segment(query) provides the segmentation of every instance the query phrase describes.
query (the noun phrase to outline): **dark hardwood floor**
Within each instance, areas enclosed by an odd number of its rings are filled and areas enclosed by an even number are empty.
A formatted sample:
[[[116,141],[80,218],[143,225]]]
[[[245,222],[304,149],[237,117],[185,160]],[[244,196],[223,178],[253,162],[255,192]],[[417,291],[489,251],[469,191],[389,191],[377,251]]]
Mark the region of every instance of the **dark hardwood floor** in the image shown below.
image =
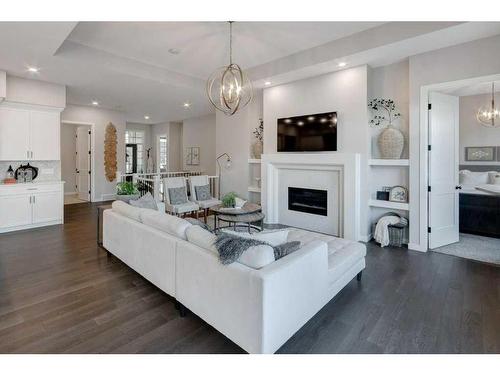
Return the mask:
[[[242,349],[191,313],[181,319],[174,307],[174,301],[114,257],[110,258],[96,244],[96,205],[78,204],[65,207],[65,225],[0,235],[0,353],[241,353]],[[368,243],[367,267],[359,284],[355,279],[284,345],[278,353],[500,353],[500,268],[432,252],[423,254],[402,249],[382,248]]]

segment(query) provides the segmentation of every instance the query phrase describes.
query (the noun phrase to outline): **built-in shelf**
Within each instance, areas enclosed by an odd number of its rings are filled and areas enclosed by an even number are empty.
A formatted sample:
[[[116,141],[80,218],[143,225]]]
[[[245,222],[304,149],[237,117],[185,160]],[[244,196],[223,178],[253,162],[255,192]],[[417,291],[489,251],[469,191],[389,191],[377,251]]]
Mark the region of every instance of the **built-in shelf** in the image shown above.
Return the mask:
[[[255,159],[249,158],[248,161],[248,163],[253,164],[261,164],[261,159]]]
[[[368,165],[375,166],[409,166],[409,160],[407,159],[369,159],[368,161]]]
[[[409,204],[407,203],[403,203],[388,201],[372,199],[370,199],[369,202],[369,206],[374,207],[385,208],[409,211]]]
[[[250,192],[259,193],[261,192],[261,188],[260,187],[250,186],[248,188],[249,193]]]

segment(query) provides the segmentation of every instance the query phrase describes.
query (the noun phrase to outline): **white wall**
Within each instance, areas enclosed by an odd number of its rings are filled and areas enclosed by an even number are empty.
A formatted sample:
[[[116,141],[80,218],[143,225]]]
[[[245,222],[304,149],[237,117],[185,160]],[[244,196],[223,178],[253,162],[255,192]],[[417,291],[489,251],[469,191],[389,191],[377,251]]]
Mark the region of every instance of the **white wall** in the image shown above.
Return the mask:
[[[409,144],[410,150],[410,243],[414,249],[427,250],[425,227],[421,229],[420,216],[420,197],[425,195],[425,187],[420,175],[421,168],[420,141],[420,97],[422,86],[496,74],[500,73],[500,36],[495,36],[410,57],[409,61],[410,127],[410,140]]]
[[[152,142],[152,125],[148,124],[145,124],[128,122],[126,124],[126,130],[135,131],[140,131],[144,133],[143,159],[144,173],[146,172],[147,158],[147,149],[153,148],[152,153],[153,163],[155,163],[155,156],[154,145]]]
[[[477,165],[482,163],[474,162],[465,162],[465,147],[492,146],[500,146],[500,128],[491,128],[483,126],[477,121],[476,116],[477,112],[480,107],[490,105],[491,99],[491,94],[484,94],[482,95],[476,95],[460,97],[459,125],[460,129],[459,133],[460,155],[460,164],[468,164]],[[500,162],[490,163],[493,164],[500,165]]]
[[[2,71],[0,71],[0,102],[5,98],[6,94],[6,72]]]
[[[368,228],[369,224],[367,204],[369,192],[366,162],[370,147],[370,132],[368,124],[368,110],[367,106],[368,90],[368,70],[367,65],[344,70],[265,89],[263,102],[264,116],[264,153],[277,153],[277,118],[336,111],[338,118],[338,151],[346,153],[361,153],[361,159],[361,234],[362,238],[366,238],[369,233]]]
[[[203,116],[184,120],[182,126],[182,136],[183,144],[182,151],[184,156],[183,159],[183,169],[187,171],[202,171],[210,175],[214,175],[216,171],[215,161],[216,155],[216,114],[210,114]],[[185,155],[187,147],[200,147],[200,165],[196,166],[188,165],[186,164]]]
[[[231,156],[232,164],[230,169],[223,169],[222,174],[221,195],[231,191],[236,192],[239,196],[245,199],[249,198],[248,186],[250,185],[249,167],[248,160],[250,156],[250,149],[253,138],[251,134],[255,128],[259,126],[259,119],[262,118],[263,98],[261,91],[254,90],[254,96],[252,102],[232,116],[228,116],[218,111],[216,113],[216,157],[224,153],[228,153]],[[257,197],[250,197],[256,201],[261,199]],[[222,164],[225,159],[221,159],[221,166]]]
[[[152,142],[155,158],[155,167],[157,167],[158,157],[158,138],[161,136],[167,136],[168,150],[168,170],[174,172],[182,170],[182,157],[181,153],[182,147],[182,122],[166,122],[168,123],[163,123],[152,125]]]
[[[76,122],[85,124],[90,123],[94,124],[94,135],[95,143],[94,156],[95,164],[94,168],[95,172],[94,191],[94,197],[96,201],[112,199],[116,192],[116,180],[111,182],[106,179],[104,169],[104,143],[105,129],[109,122],[113,123],[117,130],[117,153],[118,171],[124,173],[125,167],[125,142],[124,144],[125,134],[126,122],[124,113],[116,111],[84,106],[68,105],[62,113],[62,121]]]
[[[76,127],[79,125],[67,124],[61,123],[61,132],[60,136],[61,144],[61,179],[65,181],[64,188],[64,193],[71,193],[76,192]]]
[[[66,105],[66,87],[62,85],[34,80],[21,78],[12,76],[7,76],[7,86],[6,101],[21,103],[33,104],[60,108],[64,108]]]

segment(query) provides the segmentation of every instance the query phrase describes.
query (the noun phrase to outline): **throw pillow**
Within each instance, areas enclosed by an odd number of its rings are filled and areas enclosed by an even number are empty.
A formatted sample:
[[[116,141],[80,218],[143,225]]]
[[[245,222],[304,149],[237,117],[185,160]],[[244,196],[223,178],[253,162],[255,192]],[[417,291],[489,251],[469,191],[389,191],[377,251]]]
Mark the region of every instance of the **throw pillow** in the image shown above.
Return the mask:
[[[287,242],[289,231],[288,229],[281,230],[268,230],[257,233],[251,234],[244,232],[239,232],[231,231],[224,229],[223,232],[228,233],[232,235],[244,238],[251,239],[263,242],[272,246],[277,246]]]
[[[148,192],[143,196],[136,200],[131,200],[130,199],[129,204],[136,207],[158,210],[158,207],[156,202],[153,196],[152,196],[150,192]]]
[[[211,228],[206,224],[198,219],[188,217],[184,219],[194,226],[198,226],[208,231],[212,232]]]
[[[277,260],[283,257],[296,251],[300,248],[301,242],[299,241],[291,241],[293,242],[288,242],[274,247],[274,254],[275,260]]]
[[[237,261],[250,267],[258,269],[274,261],[274,253],[272,247],[265,243],[256,240],[244,238],[222,232],[217,235],[215,246],[219,254],[219,260],[223,265],[227,265]],[[251,251],[247,256],[241,256],[246,252]]]
[[[203,201],[208,200],[212,198],[210,192],[210,187],[208,184],[206,185],[195,186],[196,197],[198,201]]]
[[[192,225],[186,229],[186,236],[188,241],[200,247],[208,250],[218,255],[218,252],[214,245],[216,240],[216,236],[212,233],[196,225]]]
[[[187,203],[187,198],[186,187],[179,187],[175,188],[168,188],[169,200],[170,198],[170,204],[175,205],[177,205]]]

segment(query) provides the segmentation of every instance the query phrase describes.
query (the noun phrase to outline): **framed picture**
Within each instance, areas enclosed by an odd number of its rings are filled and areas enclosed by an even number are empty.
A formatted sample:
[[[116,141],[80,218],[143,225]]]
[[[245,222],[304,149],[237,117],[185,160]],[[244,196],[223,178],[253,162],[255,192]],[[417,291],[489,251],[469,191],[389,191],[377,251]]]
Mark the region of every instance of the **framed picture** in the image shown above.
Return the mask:
[[[465,147],[465,161],[476,161],[480,162],[487,161],[495,161],[496,157],[496,147],[492,146],[486,146],[482,147]]]
[[[402,186],[395,186],[391,188],[389,195],[389,201],[403,203],[407,203],[408,201],[408,192],[406,188]]]
[[[200,147],[186,147],[185,152],[185,161],[186,165],[199,165],[200,163]]]

